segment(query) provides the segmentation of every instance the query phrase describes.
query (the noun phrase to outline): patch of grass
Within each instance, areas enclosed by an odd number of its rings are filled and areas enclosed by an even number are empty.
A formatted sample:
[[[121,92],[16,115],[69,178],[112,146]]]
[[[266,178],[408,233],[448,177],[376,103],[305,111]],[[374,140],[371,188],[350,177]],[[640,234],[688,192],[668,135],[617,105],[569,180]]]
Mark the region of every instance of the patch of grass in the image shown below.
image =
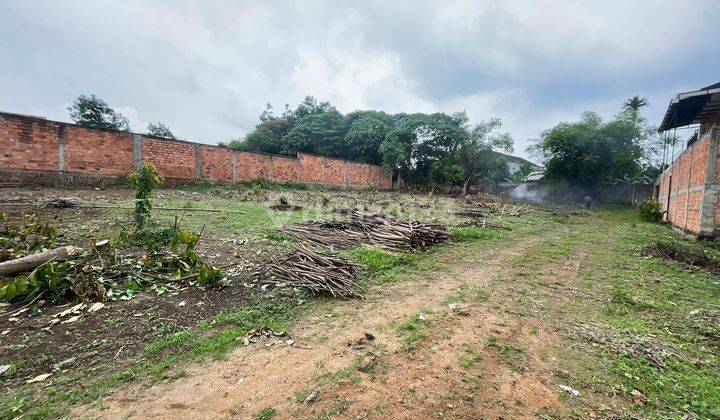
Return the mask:
[[[720,279],[705,269],[663,258],[648,258],[646,254],[650,246],[659,243],[681,243],[678,253],[691,256],[693,261],[706,261],[705,256],[714,260],[716,253],[712,243],[683,238],[663,225],[641,222],[632,208],[613,207],[594,210],[592,214],[582,217],[570,216],[567,222],[571,229],[533,247],[512,261],[517,274],[514,279],[534,286],[552,283],[534,283],[545,278],[555,279],[557,267],[563,267],[563,261],[572,261],[582,252],[572,284],[565,285],[577,289],[582,293],[548,308],[564,325],[585,324],[613,331],[620,335],[651,337],[666,346],[683,352],[684,358],[669,356],[662,367],[657,367],[641,356],[607,345],[586,343],[570,350],[567,362],[574,366],[570,375],[579,388],[593,389],[597,393],[622,395],[626,397],[625,416],[648,418],[679,418],[687,415],[700,418],[720,418],[720,371],[711,367],[719,364],[720,338],[715,327],[720,311],[716,300],[720,293]],[[521,357],[520,353],[494,339],[488,344],[497,349],[501,357]],[[642,394],[648,400],[641,404],[633,403],[633,390]],[[694,363],[693,358],[703,360],[702,364]],[[556,289],[545,293],[556,294]]]
[[[490,293],[485,289],[479,286],[475,285],[471,285],[466,282],[459,285],[455,293],[448,297],[445,301],[446,304],[456,303],[460,302],[477,301],[481,301],[486,300]]]
[[[417,348],[418,344],[426,338],[426,334],[422,331],[434,324],[429,318],[430,311],[428,311],[419,313],[396,325],[395,327],[398,337],[402,340],[403,348],[407,351],[411,351]]]
[[[443,249],[442,245],[438,245],[427,251],[391,252],[372,247],[358,247],[353,249],[348,252],[349,256],[360,263],[365,266],[369,277],[374,283],[385,283],[402,280],[411,271],[414,273],[421,271],[430,269],[437,265],[438,261],[433,257]]]
[[[463,242],[484,240],[497,241],[502,240],[507,238],[509,234],[505,231],[487,228],[475,227],[453,227],[450,229],[453,241],[458,242]]]
[[[469,369],[475,366],[476,363],[483,360],[483,355],[479,354],[473,349],[469,347],[465,347],[463,351],[463,355],[460,356],[459,361],[459,365],[464,369]]]
[[[276,409],[274,407],[268,406],[261,410],[255,415],[255,419],[258,420],[269,420],[275,417],[276,413]]]
[[[489,347],[497,349],[500,357],[508,362],[513,369],[520,372],[525,371],[524,362],[525,352],[521,349],[511,345],[499,342],[497,338],[498,337],[490,336],[486,342]]]

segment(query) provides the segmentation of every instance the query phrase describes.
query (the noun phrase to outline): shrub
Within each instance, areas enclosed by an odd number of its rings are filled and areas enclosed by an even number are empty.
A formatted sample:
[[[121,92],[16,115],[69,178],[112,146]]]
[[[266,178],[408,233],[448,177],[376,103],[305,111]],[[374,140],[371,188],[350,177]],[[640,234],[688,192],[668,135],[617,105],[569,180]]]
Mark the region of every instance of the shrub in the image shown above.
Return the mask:
[[[656,200],[650,199],[638,205],[638,211],[641,219],[648,222],[657,223],[661,221],[663,215],[662,204]]]
[[[164,178],[158,172],[152,163],[144,163],[137,171],[131,174],[128,178],[131,183],[134,187],[136,192],[135,203],[135,211],[134,216],[136,224],[136,229],[139,233],[148,230],[150,219],[150,215],[152,207],[151,197],[153,189],[160,186],[164,183]]]

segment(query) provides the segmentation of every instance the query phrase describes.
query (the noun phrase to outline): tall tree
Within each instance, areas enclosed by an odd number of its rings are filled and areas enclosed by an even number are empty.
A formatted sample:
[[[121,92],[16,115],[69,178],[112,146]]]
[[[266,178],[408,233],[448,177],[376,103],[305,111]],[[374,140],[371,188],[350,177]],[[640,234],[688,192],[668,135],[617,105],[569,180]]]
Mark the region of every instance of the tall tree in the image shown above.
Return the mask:
[[[647,98],[641,97],[638,94],[627,100],[623,103],[623,110],[632,110],[636,112],[640,110],[640,108],[644,107],[649,105]]]
[[[450,116],[446,114],[438,113],[435,114],[419,114],[399,115],[397,124],[387,133],[386,138],[380,146],[380,152],[383,158],[383,165],[386,169],[397,171],[404,179],[419,182],[448,183],[458,174],[456,151],[468,141],[469,135],[465,126],[467,120],[464,114]]]
[[[149,123],[147,129],[147,134],[154,136],[170,139],[176,139],[175,135],[172,132],[169,127],[161,122],[156,123]]]
[[[87,96],[85,95],[80,95],[67,110],[69,111],[71,117],[76,124],[87,127],[110,130],[123,131],[129,131],[129,122],[127,118],[121,114],[115,111],[103,100],[94,95]]]
[[[545,179],[566,181],[572,184],[591,186],[612,181],[625,176],[634,177],[641,171],[641,160],[645,155],[642,128],[634,118],[617,118],[605,124],[596,113],[586,112],[578,123],[562,123],[544,132],[531,148],[545,163]]]
[[[379,164],[383,161],[379,150],[380,146],[385,139],[390,128],[390,116],[382,112],[372,111],[357,111],[346,116],[346,119],[349,124],[349,128],[344,138],[344,142],[348,158],[366,163]]]
[[[493,118],[486,122],[482,121],[474,126],[470,131],[469,141],[461,146],[458,152],[458,161],[464,172],[462,193],[466,194],[469,183],[479,178],[499,178],[507,175],[507,163],[503,156],[494,152],[500,150],[512,152],[514,141],[508,132],[502,133],[498,132],[502,124],[499,118]]]

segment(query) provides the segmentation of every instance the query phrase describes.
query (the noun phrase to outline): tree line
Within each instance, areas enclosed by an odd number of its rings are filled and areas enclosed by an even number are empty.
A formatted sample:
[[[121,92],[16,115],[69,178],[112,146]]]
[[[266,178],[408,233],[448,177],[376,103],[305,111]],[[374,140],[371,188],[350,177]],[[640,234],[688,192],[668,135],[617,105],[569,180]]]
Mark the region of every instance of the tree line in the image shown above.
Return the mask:
[[[510,134],[501,130],[502,124],[497,117],[471,125],[466,113],[407,113],[389,114],[381,111],[363,110],[342,114],[330,102],[320,102],[312,96],[308,96],[293,109],[287,104],[280,115],[268,103],[255,128],[246,135],[218,144],[236,150],[293,156],[300,152],[381,165],[408,183],[415,184],[468,186],[481,179],[521,181],[534,167],[526,164],[519,173],[509,175],[506,158],[499,151],[512,152],[514,143]],[[539,138],[533,140],[529,152],[545,166],[544,179],[586,186],[604,183],[630,182],[649,183],[658,175],[659,167],[653,159],[660,145],[656,130],[641,116],[641,109],[648,105],[646,99],[635,96],[624,103],[618,114],[608,121],[603,121],[597,113],[585,112],[579,122],[563,122],[543,132]],[[97,128],[128,131],[128,120],[94,95],[81,95],[68,109],[73,120],[81,125]],[[171,130],[162,122],[148,125],[148,134],[166,138],[176,138]]]

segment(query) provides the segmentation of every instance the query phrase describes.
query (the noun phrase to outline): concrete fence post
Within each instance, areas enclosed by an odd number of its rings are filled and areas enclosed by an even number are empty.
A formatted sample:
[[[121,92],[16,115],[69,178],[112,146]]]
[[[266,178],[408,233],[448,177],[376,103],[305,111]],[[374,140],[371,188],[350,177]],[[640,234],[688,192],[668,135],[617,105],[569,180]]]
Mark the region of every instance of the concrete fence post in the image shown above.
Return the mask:
[[[715,234],[717,213],[718,195],[720,194],[720,186],[716,182],[716,173],[717,169],[716,164],[718,156],[718,142],[720,141],[718,134],[718,127],[713,127],[710,133],[707,166],[705,180],[705,186],[702,199],[700,213],[700,235],[705,236],[712,236]]]
[[[232,178],[232,182],[235,183],[237,182],[237,158],[236,154],[232,151],[231,164]]]
[[[195,163],[195,181],[201,180],[202,179],[201,168],[201,155],[200,144],[195,143],[194,145]]]
[[[133,134],[133,151],[134,166],[137,171],[142,163],[142,136],[138,134]]]
[[[65,138],[65,126],[61,124],[58,127],[58,170],[62,172],[65,168],[65,153],[66,149]]]

